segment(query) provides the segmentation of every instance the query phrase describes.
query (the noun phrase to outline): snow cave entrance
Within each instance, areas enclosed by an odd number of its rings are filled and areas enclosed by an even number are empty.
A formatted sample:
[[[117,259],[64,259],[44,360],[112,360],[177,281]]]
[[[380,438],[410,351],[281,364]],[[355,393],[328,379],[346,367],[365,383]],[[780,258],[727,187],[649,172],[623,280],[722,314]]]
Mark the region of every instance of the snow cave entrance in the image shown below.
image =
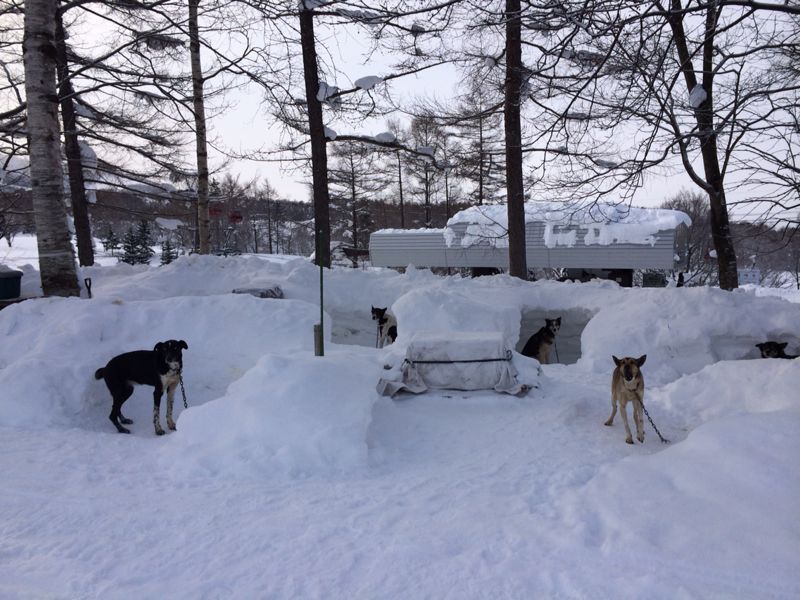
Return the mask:
[[[561,317],[561,327],[555,341],[555,348],[551,350],[550,359],[552,363],[571,364],[577,362],[581,355],[581,334],[594,314],[585,309],[547,310],[539,308],[525,308],[522,313],[519,340],[516,347],[517,352],[521,352],[529,338],[545,325],[545,318],[553,319]]]
[[[331,342],[338,344],[367,346],[375,348],[376,344],[377,324],[372,319],[368,308],[367,311],[355,311],[327,310],[331,323]]]

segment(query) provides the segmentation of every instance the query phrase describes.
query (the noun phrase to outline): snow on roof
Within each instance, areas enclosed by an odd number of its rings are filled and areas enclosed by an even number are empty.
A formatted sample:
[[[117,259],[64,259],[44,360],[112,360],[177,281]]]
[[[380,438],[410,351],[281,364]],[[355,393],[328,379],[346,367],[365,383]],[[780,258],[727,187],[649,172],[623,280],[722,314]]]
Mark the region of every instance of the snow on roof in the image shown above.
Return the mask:
[[[415,229],[385,228],[373,232],[373,235],[377,234],[380,235],[409,234],[409,233],[418,234],[441,235],[446,234],[446,229],[440,228],[419,228]]]
[[[683,212],[665,209],[630,207],[624,204],[596,203],[585,205],[554,202],[527,202],[524,206],[526,223],[541,222],[545,224],[544,240],[546,247],[566,246],[573,247],[577,242],[577,228],[586,229],[584,245],[609,245],[614,243],[655,244],[655,235],[658,231],[675,229],[681,222],[691,226],[691,219]],[[459,241],[462,248],[481,242],[504,247],[508,245],[507,226],[508,220],[507,205],[502,204],[470,207],[454,215],[447,223],[445,238],[449,247],[459,238],[453,228],[457,225],[466,224],[466,231]]]
[[[157,217],[155,221],[161,228],[168,230],[176,230],[180,226],[184,223],[179,219],[170,219],[161,217]]]

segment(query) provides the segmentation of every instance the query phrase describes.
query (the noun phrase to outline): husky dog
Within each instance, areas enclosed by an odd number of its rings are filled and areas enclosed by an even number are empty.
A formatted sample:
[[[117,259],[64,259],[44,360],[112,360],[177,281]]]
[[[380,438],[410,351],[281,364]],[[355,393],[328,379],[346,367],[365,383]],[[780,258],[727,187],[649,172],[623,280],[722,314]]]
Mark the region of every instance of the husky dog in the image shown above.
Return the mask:
[[[561,321],[561,317],[554,319],[545,319],[547,324],[529,338],[521,353],[526,356],[537,359],[542,364],[550,364],[550,349],[554,343],[556,335],[560,329]]]
[[[643,375],[640,368],[645,362],[646,354],[638,358],[626,357],[622,359],[612,356],[616,367],[613,373],[611,388],[612,413],[604,425],[611,426],[617,411],[617,403],[619,402],[622,418],[627,436],[625,442],[633,445],[632,437],[628,422],[626,406],[629,401],[633,403],[633,415],[637,432],[637,438],[639,442],[644,443],[643,408],[643,398],[645,386]]]
[[[160,401],[165,389],[167,393],[167,426],[172,430],[177,429],[172,417],[173,401],[175,390],[180,381],[182,368],[182,349],[189,349],[185,340],[169,340],[157,343],[152,351],[141,350],[124,353],[112,358],[105,367],[98,369],[95,373],[95,379],[104,379],[113,399],[113,405],[109,418],[120,433],[130,433],[129,429],[125,428],[122,424],[131,424],[132,420],[124,417],[121,412],[121,405],[132,395],[135,384],[154,386],[154,404],[153,421],[156,435],[161,435],[165,433],[160,424]]]
[[[784,342],[767,341],[767,342],[756,344],[756,347],[760,350],[762,358],[777,358],[792,359],[799,357],[796,355],[789,355],[785,353],[785,349],[788,343]]]
[[[387,337],[390,341],[387,343],[394,343],[397,336],[397,321],[395,316],[390,312],[388,312],[388,308],[377,308],[371,305],[371,311],[372,319],[378,322],[378,348],[382,348],[386,344]]]

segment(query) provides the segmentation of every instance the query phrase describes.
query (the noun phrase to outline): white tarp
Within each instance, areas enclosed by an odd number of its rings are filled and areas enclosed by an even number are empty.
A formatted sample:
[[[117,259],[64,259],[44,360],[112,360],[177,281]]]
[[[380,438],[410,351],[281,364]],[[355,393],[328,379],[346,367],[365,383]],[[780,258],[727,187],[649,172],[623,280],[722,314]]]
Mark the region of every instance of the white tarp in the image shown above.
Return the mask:
[[[377,388],[380,394],[392,396],[399,391],[420,393],[430,389],[491,390],[515,395],[526,391],[531,387],[535,387],[540,368],[536,361],[512,352],[501,331],[485,332],[419,332],[409,344],[401,367],[379,381]]]

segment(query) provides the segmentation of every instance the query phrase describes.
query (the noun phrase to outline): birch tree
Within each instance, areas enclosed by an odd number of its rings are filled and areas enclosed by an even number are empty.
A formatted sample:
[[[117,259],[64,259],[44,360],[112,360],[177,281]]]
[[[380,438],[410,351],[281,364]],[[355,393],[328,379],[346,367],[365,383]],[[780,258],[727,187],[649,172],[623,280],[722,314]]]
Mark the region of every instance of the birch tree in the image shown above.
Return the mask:
[[[45,295],[71,296],[79,294],[74,254],[71,246],[64,205],[58,114],[58,99],[56,85],[55,16],[56,6],[54,0],[27,0],[25,7],[23,51],[27,108],[27,124],[32,194],[36,225],[42,287]]]

